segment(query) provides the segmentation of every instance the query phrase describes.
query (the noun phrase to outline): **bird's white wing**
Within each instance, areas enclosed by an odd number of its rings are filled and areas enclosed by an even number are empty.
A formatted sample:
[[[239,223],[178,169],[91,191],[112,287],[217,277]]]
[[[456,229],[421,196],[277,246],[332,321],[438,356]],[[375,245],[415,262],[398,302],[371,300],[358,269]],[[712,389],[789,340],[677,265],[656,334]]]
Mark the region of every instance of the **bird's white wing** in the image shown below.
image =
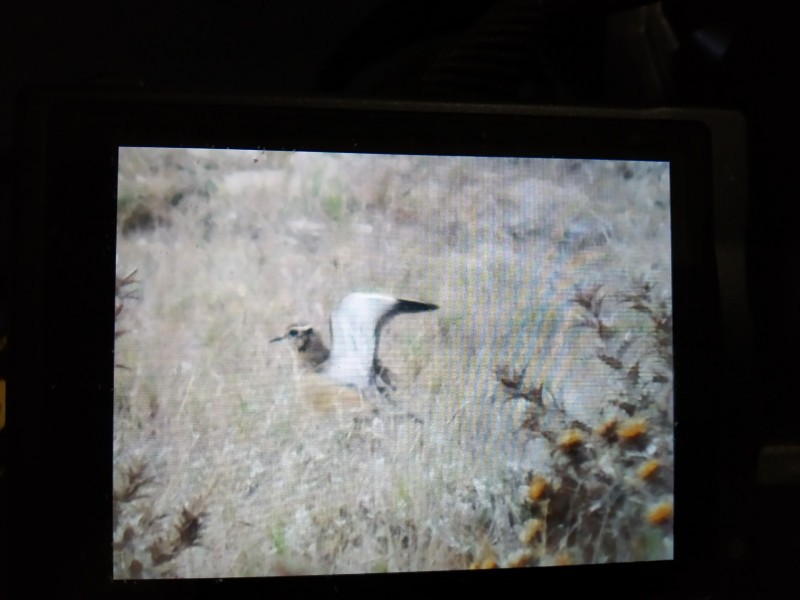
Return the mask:
[[[378,294],[352,293],[345,297],[331,314],[331,353],[326,370],[331,377],[342,383],[365,389],[368,385],[379,334],[376,330],[381,319],[393,309],[397,302],[396,298]]]
[[[362,389],[369,385],[376,358],[376,353],[382,327],[396,314],[427,311],[437,309],[437,305],[399,299],[381,294],[359,292],[350,294],[343,299],[331,314],[331,354],[325,370],[329,376],[346,385],[353,385]]]

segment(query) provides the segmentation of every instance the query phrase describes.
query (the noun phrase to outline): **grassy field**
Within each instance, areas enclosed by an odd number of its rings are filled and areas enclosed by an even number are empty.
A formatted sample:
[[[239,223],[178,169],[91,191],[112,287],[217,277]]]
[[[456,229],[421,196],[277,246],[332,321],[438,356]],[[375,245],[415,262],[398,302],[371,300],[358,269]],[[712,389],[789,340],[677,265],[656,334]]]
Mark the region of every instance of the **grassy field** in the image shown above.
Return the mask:
[[[218,577],[456,569],[664,559],[672,557],[672,323],[669,250],[669,172],[666,164],[493,158],[374,156],[179,149],[122,149],[119,159],[115,408],[114,577]],[[337,418],[315,412],[296,398],[291,352],[285,345],[268,343],[291,323],[310,323],[327,336],[327,316],[340,299],[352,291],[373,291],[440,305],[438,311],[396,317],[383,332],[380,358],[396,374],[398,403],[423,419]]]

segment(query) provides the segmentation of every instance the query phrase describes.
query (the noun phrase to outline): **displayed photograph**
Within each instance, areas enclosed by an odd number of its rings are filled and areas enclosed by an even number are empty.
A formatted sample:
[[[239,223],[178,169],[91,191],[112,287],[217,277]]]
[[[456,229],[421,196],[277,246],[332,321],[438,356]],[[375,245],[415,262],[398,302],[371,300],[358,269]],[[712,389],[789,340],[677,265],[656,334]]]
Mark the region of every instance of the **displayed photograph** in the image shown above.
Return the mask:
[[[367,154],[292,151],[121,147],[118,154],[113,443],[113,579],[269,577],[541,567],[673,559],[673,346],[669,162],[543,158]]]

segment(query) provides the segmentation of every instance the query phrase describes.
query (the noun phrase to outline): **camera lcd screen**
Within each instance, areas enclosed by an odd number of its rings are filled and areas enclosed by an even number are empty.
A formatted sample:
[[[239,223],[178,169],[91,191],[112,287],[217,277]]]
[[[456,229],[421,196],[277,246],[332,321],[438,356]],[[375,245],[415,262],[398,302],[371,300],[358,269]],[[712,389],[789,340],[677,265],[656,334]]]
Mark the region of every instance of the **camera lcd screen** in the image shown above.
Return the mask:
[[[125,147],[118,152],[113,443],[113,579],[222,578],[436,571],[654,561],[673,559],[673,348],[670,163],[665,161]]]

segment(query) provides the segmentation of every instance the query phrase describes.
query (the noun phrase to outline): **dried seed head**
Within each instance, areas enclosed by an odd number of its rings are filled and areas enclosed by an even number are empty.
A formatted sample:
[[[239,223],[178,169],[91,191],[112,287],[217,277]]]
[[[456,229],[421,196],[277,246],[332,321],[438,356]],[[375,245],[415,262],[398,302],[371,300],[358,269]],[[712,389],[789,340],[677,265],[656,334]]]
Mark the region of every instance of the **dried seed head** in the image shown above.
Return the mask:
[[[611,418],[603,423],[596,429],[596,433],[607,440],[611,441],[616,438],[617,432],[618,420],[615,418]]]
[[[130,563],[128,568],[129,574],[132,579],[137,579],[141,578],[143,570],[143,564],[139,560],[133,559]]]
[[[195,513],[187,508],[183,508],[179,521],[175,526],[178,537],[174,545],[175,553],[182,550],[199,544],[200,535],[204,525],[203,518],[207,515],[203,512]]]

